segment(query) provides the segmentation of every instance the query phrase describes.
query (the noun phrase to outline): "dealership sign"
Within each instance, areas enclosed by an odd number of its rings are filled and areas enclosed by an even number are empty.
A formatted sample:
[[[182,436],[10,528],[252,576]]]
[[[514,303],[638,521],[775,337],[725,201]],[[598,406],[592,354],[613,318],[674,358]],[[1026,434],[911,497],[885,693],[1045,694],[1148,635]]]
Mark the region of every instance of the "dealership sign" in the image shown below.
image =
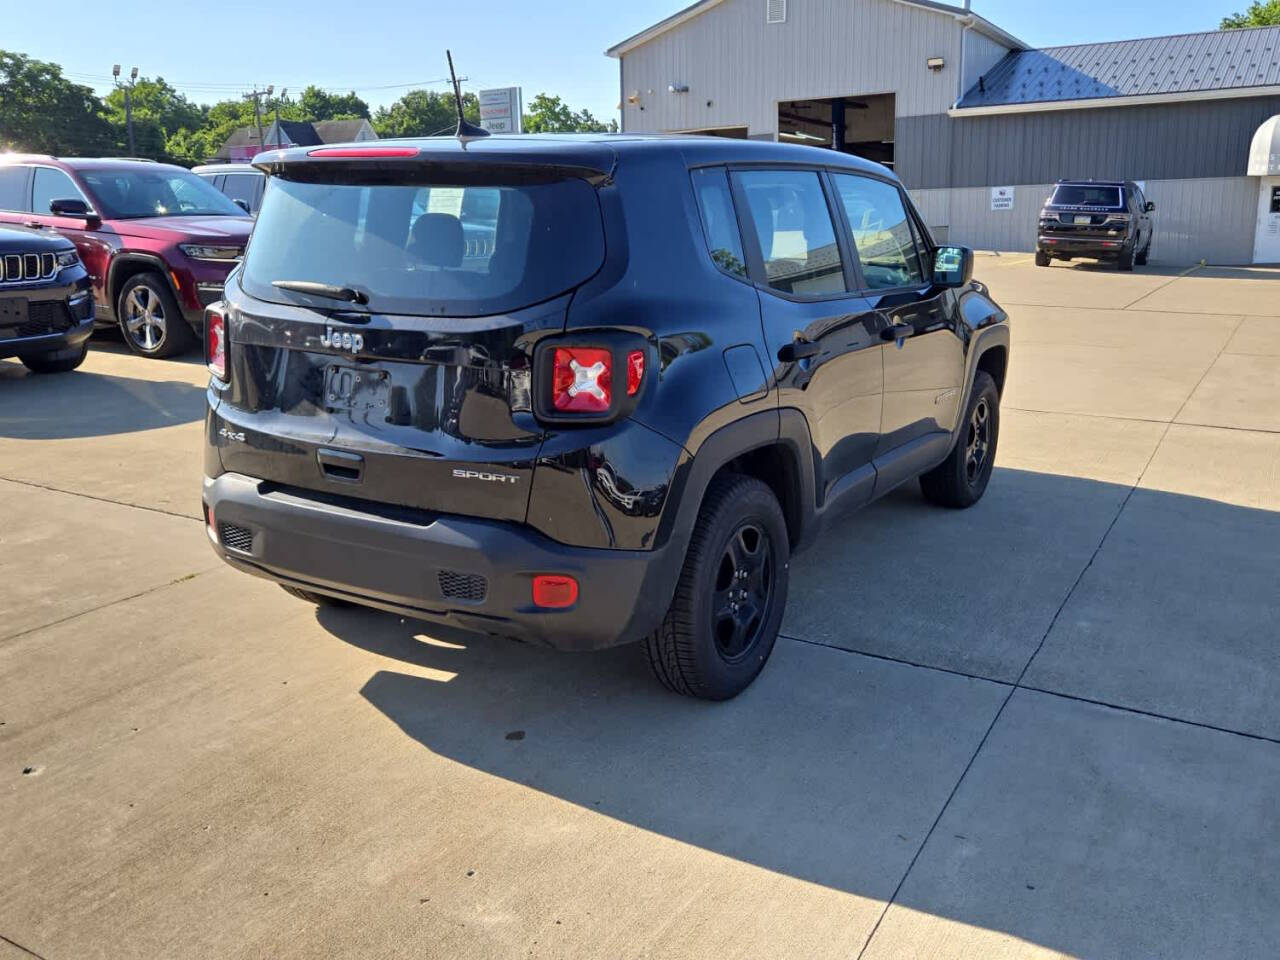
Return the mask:
[[[521,87],[510,87],[479,91],[481,127],[493,134],[505,133],[518,134],[522,132],[522,110]]]
[[[1013,186],[991,187],[991,210],[996,211],[1008,211],[1014,209],[1015,193],[1015,189]]]

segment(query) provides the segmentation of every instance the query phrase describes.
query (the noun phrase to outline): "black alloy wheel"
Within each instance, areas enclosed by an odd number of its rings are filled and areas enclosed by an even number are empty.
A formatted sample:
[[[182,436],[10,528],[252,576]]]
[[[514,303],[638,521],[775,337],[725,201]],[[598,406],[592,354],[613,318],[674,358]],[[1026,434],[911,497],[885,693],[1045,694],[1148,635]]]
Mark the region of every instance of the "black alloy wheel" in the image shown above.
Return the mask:
[[[717,572],[713,602],[711,606],[712,632],[718,653],[729,663],[736,663],[749,656],[759,643],[774,594],[774,563],[772,547],[768,536],[758,523],[746,520],[733,532],[724,546]]]
[[[726,700],[738,695],[754,681],[773,650],[785,608],[789,579],[790,543],[785,519],[775,492],[759,478],[724,472],[712,480],[702,502],[671,603],[662,623],[644,642],[648,662],[656,678],[667,688],[679,694],[711,700]]]
[[[967,482],[971,485],[976,484],[984,473],[991,446],[991,413],[986,396],[980,396],[973,407],[968,427],[965,457],[965,473]]]

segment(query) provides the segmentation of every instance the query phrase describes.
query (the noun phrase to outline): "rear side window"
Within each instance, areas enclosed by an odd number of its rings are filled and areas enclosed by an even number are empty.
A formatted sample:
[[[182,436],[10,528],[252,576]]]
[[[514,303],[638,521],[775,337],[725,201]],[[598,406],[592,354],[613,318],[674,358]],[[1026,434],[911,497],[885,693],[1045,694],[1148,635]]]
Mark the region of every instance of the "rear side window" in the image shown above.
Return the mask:
[[[783,170],[753,170],[733,174],[745,198],[761,253],[766,281],[770,287],[792,295],[815,296],[843,292],[845,288],[844,270],[830,213],[818,174],[811,171]]]
[[[28,208],[25,188],[28,168],[20,166],[0,166],[0,210],[19,212],[25,212]]]
[[[736,276],[746,277],[747,273],[740,235],[726,173],[722,168],[693,170],[692,174],[693,184],[705,237],[712,260],[724,271]]]
[[[888,289],[919,284],[923,281],[924,273],[911,224],[898,189],[890,183],[860,176],[839,174],[832,177],[850,228],[851,239],[861,264],[865,284],[868,289]]]
[[[1079,185],[1061,184],[1056,187],[1050,202],[1055,205],[1119,208],[1123,206],[1120,188],[1112,186]]]
[[[260,174],[227,174],[221,189],[232,200],[243,200],[252,209],[256,203],[259,189],[265,177]]]
[[[477,316],[518,309],[549,299],[584,282],[601,267],[605,251],[600,209],[594,188],[582,179],[511,185],[399,185],[304,182],[276,179],[265,195],[243,269],[242,285],[253,297],[278,302],[308,302],[306,297],[273,288],[273,280],[302,280],[354,287],[367,293],[372,311],[411,314]]]

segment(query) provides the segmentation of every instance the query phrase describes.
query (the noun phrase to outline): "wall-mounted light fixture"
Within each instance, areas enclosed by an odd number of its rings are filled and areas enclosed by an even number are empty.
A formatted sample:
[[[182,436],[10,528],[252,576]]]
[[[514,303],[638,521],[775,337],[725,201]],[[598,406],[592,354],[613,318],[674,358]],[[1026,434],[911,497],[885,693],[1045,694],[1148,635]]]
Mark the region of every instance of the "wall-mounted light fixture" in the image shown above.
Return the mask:
[[[639,103],[639,91],[632,91],[627,97],[627,102],[634,105]]]
[[[686,84],[673,83],[669,85],[669,92],[675,94],[683,94],[689,92],[689,86]]]
[[[939,72],[945,67],[945,59],[941,57],[933,57],[926,60],[927,67],[934,72]]]

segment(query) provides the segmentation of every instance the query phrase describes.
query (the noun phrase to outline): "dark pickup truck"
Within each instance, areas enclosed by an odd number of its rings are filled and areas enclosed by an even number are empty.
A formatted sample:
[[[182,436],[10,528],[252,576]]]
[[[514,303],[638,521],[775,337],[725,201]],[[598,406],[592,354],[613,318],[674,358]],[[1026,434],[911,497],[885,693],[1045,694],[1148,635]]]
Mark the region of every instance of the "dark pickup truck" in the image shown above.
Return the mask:
[[[1146,198],[1140,185],[1133,181],[1060,180],[1040,213],[1035,261],[1038,266],[1049,266],[1053,259],[1068,261],[1083,258],[1115,262],[1121,271],[1131,271],[1135,265],[1146,265],[1150,253],[1153,229],[1150,215],[1156,206]]]
[[[982,497],[992,473],[1010,340],[1007,316],[972,275],[972,252],[935,243],[892,171],[832,150],[714,138],[495,136],[482,139],[435,138],[268,152],[255,162],[271,179],[246,256],[204,321],[210,370],[203,493],[208,538],[225,561],[314,603],[353,602],[464,628],[577,650],[643,641],[653,673],[673,691],[711,699],[732,697],[752,682],[774,646],[785,607],[791,559],[828,520],[917,478],[928,501],[961,509]],[[469,218],[492,231],[491,243],[469,243]],[[867,587],[869,571],[849,570],[850,590]]]

